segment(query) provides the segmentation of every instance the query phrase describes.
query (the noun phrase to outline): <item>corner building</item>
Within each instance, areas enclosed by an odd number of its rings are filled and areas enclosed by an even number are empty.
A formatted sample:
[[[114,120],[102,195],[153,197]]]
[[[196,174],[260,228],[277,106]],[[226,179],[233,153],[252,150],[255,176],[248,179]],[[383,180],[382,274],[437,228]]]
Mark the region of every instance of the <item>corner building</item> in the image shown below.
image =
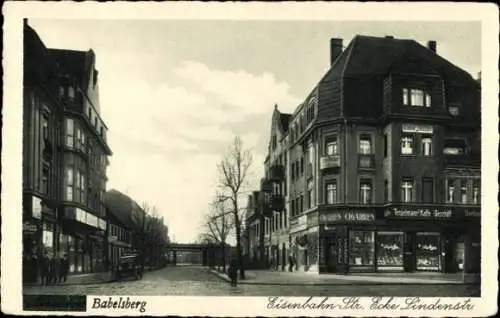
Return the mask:
[[[331,39],[331,67],[306,99],[293,113],[288,130],[288,146],[287,177],[290,181],[288,192],[290,249],[296,256],[298,270],[317,272],[404,272],[425,271],[448,272],[480,272],[481,166],[480,83],[469,74],[438,55],[436,41],[429,41],[427,47],[412,40],[357,35],[344,50],[342,39]]]
[[[107,179],[106,170],[109,163],[108,158],[112,153],[106,138],[107,128],[99,113],[98,73],[95,67],[95,55],[93,51],[80,51],[48,49],[25,19],[24,30],[24,85],[23,164],[23,215],[24,221],[23,234],[26,259],[47,252],[49,257],[67,253],[70,263],[70,273],[85,273],[105,270],[105,234],[106,226],[104,200]]]

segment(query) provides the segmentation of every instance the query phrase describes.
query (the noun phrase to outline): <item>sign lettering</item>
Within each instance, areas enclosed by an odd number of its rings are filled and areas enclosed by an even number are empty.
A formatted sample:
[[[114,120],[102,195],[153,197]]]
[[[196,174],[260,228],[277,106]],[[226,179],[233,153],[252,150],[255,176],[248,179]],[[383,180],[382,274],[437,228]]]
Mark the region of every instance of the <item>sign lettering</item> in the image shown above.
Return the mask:
[[[323,223],[349,222],[373,222],[375,219],[375,215],[373,212],[355,211],[342,211],[340,212],[333,212],[320,215],[320,222]]]
[[[415,133],[432,134],[433,132],[433,126],[429,125],[406,124],[405,124],[403,124],[402,127],[402,131],[404,132],[411,133]]]
[[[452,210],[443,210],[423,208],[421,209],[404,209],[392,208],[394,209],[389,209],[384,212],[384,217],[406,217],[410,218],[414,217],[433,218],[451,218],[453,215]]]
[[[464,213],[466,217],[481,217],[481,211],[479,210],[472,210],[466,209]]]

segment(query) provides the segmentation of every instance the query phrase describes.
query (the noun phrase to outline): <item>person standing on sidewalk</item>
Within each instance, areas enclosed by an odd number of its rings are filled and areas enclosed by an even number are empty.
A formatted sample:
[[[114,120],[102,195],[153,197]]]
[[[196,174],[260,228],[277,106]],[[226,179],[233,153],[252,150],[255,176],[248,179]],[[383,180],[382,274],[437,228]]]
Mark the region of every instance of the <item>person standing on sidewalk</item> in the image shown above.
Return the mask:
[[[238,267],[238,264],[236,258],[232,257],[234,258],[231,258],[228,270],[228,273],[231,281],[231,285],[233,286],[237,286]]]
[[[49,271],[48,278],[49,284],[53,284],[57,283],[58,269],[58,260],[57,260],[55,255],[52,255],[49,262]]]
[[[293,271],[294,261],[293,256],[291,253],[288,258],[288,262],[289,264],[288,268],[289,272],[292,272]]]
[[[60,258],[59,262],[60,262],[59,281],[59,283],[68,281],[67,280],[67,276],[69,271],[69,261],[65,252],[61,258]]]
[[[41,281],[41,285],[46,285],[48,284],[49,268],[49,259],[46,251],[44,251],[42,256],[40,258],[39,263],[40,275]]]

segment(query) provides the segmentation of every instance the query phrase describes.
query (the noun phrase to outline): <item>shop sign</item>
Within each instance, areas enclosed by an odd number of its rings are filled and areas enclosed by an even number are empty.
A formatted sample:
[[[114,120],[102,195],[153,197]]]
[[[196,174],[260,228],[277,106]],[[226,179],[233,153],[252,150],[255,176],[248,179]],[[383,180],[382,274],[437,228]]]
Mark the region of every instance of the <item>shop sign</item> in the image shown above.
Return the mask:
[[[405,209],[394,208],[385,210],[384,215],[385,217],[418,218],[452,218],[453,214],[451,209],[444,210],[436,209],[425,208],[417,209]]]
[[[338,212],[331,212],[320,215],[320,223],[328,223],[349,222],[373,222],[375,219],[375,215],[373,212],[357,211],[340,211]]]
[[[29,222],[25,222],[24,224],[23,222],[23,230],[24,232],[33,233],[37,231],[38,230],[38,226],[35,224]]]
[[[37,197],[33,196],[32,201],[32,217],[36,219],[41,219],[42,215],[42,208],[41,199]]]
[[[406,133],[413,133],[432,134],[433,132],[433,126],[429,125],[408,124],[403,124],[402,127],[402,131]]]
[[[465,209],[464,214],[467,217],[481,217],[481,212],[482,211],[478,210]]]

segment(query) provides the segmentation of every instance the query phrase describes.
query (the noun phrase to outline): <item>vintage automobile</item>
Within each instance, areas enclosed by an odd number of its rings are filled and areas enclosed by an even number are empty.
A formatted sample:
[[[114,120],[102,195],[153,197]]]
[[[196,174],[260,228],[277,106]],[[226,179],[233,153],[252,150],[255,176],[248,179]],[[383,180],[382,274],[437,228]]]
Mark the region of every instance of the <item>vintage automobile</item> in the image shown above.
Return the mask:
[[[131,255],[127,255],[120,257],[119,261],[115,269],[115,280],[121,280],[126,277],[132,277],[137,280],[142,279],[142,268],[140,258],[136,253]]]

